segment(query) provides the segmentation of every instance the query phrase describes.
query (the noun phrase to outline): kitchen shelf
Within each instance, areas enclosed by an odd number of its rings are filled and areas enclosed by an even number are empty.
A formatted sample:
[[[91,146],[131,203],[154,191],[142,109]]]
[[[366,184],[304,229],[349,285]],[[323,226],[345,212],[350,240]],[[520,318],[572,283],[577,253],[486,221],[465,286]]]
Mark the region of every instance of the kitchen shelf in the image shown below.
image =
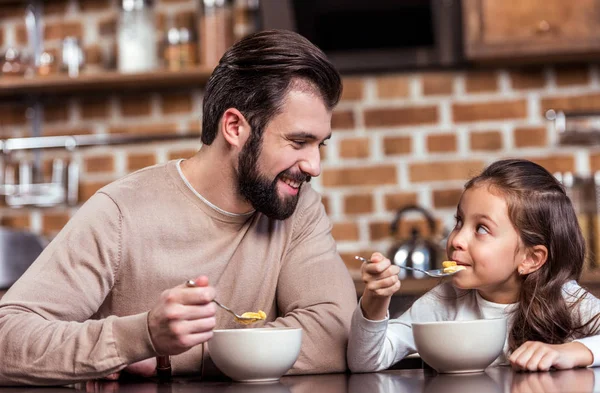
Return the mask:
[[[212,72],[213,68],[200,66],[179,71],[173,71],[163,70],[150,72],[126,74],[112,71],[82,74],[76,78],[71,78],[65,74],[61,74],[45,76],[23,77],[0,76],[0,99],[13,98],[31,95],[43,95],[70,94],[109,91],[116,91],[147,90],[164,87],[196,86],[201,87],[206,83]]]

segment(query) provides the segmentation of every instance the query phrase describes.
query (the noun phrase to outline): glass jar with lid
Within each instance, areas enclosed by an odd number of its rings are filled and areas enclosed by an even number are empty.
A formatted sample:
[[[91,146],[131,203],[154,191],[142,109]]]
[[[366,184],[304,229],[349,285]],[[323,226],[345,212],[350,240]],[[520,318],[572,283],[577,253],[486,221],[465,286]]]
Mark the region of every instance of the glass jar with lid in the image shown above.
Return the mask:
[[[158,67],[157,42],[157,36],[155,22],[155,18],[152,0],[121,0],[122,7],[118,24],[118,71],[125,73],[150,71]]]

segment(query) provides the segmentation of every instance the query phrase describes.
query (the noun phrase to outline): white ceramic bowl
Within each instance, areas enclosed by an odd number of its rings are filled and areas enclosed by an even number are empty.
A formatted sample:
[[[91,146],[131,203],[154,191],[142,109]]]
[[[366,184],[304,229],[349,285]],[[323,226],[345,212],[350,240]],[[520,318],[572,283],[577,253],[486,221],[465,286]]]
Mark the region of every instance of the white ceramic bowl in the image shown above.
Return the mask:
[[[500,355],[505,342],[507,331],[507,321],[503,318],[467,321],[453,321],[414,323],[412,325],[414,338],[417,350],[423,360],[434,369],[440,373],[454,373],[481,372],[487,367]]]
[[[244,382],[257,382],[276,381],[292,367],[299,355],[302,339],[302,328],[247,328],[245,329],[232,329],[214,330],[214,334],[208,343],[210,355],[216,366],[226,375],[235,381]]]

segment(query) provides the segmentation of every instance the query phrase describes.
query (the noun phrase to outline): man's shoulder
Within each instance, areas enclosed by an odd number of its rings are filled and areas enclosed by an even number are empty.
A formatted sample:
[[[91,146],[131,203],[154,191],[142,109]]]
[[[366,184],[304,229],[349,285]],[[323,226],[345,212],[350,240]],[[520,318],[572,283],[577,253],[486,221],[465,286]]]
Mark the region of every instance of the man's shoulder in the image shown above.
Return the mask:
[[[154,195],[155,198],[160,194],[160,190],[164,188],[169,176],[168,169],[172,162],[168,162],[147,167],[138,170],[110,183],[98,190],[99,193],[103,193],[115,200],[120,200],[138,197],[140,195]]]

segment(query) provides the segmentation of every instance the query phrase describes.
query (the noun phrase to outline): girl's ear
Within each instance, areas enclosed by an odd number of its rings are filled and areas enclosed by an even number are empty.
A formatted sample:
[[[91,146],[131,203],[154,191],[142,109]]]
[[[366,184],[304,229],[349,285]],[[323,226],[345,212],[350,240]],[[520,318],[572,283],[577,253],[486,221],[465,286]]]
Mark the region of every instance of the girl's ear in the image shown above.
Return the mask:
[[[546,247],[542,245],[537,245],[529,249],[525,258],[518,266],[518,273],[521,275],[525,275],[530,274],[536,271],[540,268],[546,263],[548,255],[548,251]]]

